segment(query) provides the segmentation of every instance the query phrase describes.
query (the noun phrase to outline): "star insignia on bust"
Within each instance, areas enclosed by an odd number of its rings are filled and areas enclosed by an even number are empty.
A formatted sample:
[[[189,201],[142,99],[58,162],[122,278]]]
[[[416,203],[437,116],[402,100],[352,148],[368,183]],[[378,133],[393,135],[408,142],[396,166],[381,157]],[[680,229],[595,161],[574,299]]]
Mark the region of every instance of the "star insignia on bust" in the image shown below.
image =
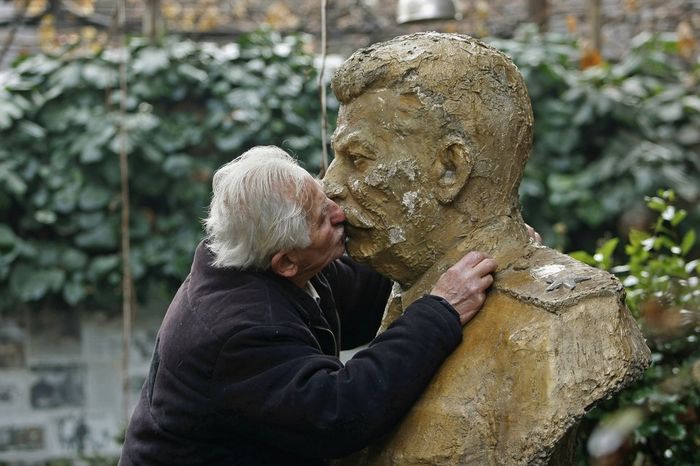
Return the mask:
[[[586,281],[592,278],[588,276],[561,275],[561,276],[554,278],[549,278],[545,281],[550,284],[545,290],[547,292],[551,291],[556,290],[562,287],[562,286],[571,290],[575,289],[576,285],[581,282]]]

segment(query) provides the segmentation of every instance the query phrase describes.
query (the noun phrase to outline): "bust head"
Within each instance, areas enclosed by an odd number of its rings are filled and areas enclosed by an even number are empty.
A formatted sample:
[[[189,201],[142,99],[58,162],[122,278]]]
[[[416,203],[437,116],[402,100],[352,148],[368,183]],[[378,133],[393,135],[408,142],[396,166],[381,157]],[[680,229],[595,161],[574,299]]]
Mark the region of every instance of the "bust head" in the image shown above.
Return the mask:
[[[368,262],[378,270],[400,282],[425,271],[452,246],[471,231],[498,216],[519,217],[518,187],[531,146],[533,121],[530,103],[522,76],[508,57],[479,41],[463,35],[431,33],[421,33],[401,37],[357,51],[337,71],[331,84],[341,104],[336,132],[333,137],[335,157],[324,179],[327,194],[344,208],[347,218],[348,252],[358,260]]]

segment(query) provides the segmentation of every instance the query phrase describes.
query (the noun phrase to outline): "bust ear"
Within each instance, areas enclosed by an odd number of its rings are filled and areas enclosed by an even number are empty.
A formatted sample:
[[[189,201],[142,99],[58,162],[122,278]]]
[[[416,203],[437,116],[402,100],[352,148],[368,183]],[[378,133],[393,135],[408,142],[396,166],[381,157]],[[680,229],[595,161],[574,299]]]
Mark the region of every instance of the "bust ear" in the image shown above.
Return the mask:
[[[271,270],[276,274],[283,277],[291,279],[295,277],[298,271],[298,267],[290,253],[286,251],[279,251],[272,256],[271,263]]]
[[[472,162],[467,149],[462,143],[451,143],[438,154],[433,166],[433,171],[435,183],[435,188],[438,200],[444,204],[448,204],[452,202],[465,184],[472,170]]]

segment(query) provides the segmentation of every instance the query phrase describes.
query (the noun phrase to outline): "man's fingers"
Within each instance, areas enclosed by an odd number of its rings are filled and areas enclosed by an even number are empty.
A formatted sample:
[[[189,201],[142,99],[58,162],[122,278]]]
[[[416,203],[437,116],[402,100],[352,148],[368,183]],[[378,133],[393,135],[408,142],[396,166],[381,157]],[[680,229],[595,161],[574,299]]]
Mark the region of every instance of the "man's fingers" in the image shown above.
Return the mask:
[[[455,265],[458,267],[467,267],[471,268],[488,257],[487,255],[479,251],[470,251],[458,261]]]
[[[477,251],[472,251],[467,254],[439,278],[431,293],[442,297],[452,304],[460,315],[460,320],[463,325],[476,314],[484,303],[486,291],[492,284],[494,280],[493,274],[497,267],[496,261],[485,254]]]
[[[491,286],[491,285],[494,281],[493,275],[489,274],[486,274],[479,279],[483,289],[486,289]]]
[[[494,272],[497,268],[497,264],[495,260],[487,257],[475,265],[473,269],[478,276],[482,276],[490,274]]]

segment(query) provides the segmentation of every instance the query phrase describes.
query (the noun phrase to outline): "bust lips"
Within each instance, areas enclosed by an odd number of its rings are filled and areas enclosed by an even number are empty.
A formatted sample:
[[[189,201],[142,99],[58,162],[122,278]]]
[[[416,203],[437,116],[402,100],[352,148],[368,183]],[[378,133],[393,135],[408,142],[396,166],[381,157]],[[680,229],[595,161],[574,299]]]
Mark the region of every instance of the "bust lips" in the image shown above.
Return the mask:
[[[346,227],[353,228],[363,230],[371,229],[375,227],[375,223],[364,213],[353,207],[346,206],[342,206],[346,219]]]

